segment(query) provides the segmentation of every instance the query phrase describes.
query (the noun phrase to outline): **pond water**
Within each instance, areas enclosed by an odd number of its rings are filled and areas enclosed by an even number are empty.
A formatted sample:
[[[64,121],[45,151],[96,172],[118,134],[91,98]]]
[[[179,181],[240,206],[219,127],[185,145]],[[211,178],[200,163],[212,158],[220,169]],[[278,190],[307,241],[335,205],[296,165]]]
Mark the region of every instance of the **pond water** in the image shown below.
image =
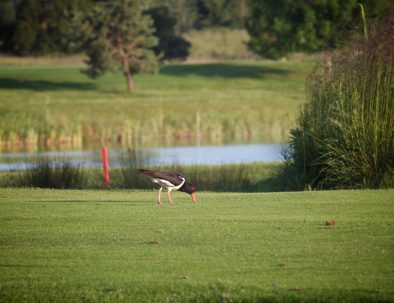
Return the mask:
[[[154,148],[146,148],[133,151],[134,159],[136,155],[142,165],[171,165],[175,164],[184,165],[200,165],[233,164],[259,162],[283,161],[282,151],[285,145],[279,144],[247,144],[245,145],[202,146],[178,147]],[[18,170],[30,168],[32,163],[40,159],[61,160],[68,160],[72,165],[86,167],[101,167],[101,150],[92,150],[90,151],[81,151],[43,152],[31,153],[27,152],[11,153],[0,153],[0,171]],[[129,161],[130,157],[133,158],[127,150],[117,149],[113,150],[109,149],[109,159],[111,167],[118,167]]]

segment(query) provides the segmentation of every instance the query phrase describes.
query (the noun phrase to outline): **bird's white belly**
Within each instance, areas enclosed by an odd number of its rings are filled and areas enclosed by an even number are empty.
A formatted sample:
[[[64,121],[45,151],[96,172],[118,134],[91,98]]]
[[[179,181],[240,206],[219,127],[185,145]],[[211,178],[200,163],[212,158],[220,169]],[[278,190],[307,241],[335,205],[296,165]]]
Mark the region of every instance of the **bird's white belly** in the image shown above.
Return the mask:
[[[178,190],[181,186],[182,187],[185,182],[185,179],[182,178],[182,183],[176,186],[173,185],[173,184],[166,180],[157,178],[152,178],[153,182],[157,183],[162,187],[166,188],[170,191],[174,190]]]

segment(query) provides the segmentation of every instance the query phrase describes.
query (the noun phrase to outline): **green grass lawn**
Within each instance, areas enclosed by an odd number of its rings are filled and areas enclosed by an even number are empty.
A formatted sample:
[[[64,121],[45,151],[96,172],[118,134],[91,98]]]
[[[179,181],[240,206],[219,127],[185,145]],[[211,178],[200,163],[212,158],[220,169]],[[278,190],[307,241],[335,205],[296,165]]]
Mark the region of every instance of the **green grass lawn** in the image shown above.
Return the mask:
[[[313,66],[312,62],[290,61],[286,62],[258,61],[221,62],[205,64],[170,64],[162,66],[158,74],[135,75],[135,92],[127,95],[125,78],[119,74],[108,74],[95,81],[80,73],[81,65],[8,65],[0,61],[0,140],[4,143],[14,144],[23,141],[50,145],[61,142],[81,147],[91,142],[112,142],[127,145],[170,145],[181,142],[196,144],[197,138],[203,143],[250,142],[285,142],[290,128],[294,120],[299,106],[305,99],[304,89],[306,76]]]
[[[197,204],[192,204],[190,198],[182,193],[174,193],[175,205],[155,205],[156,193],[152,191],[87,191],[20,189],[1,189],[0,194],[0,302],[119,302],[241,302],[299,301],[364,302],[377,301],[394,302],[394,190],[279,193],[221,193],[199,192]],[[336,220],[334,227],[325,225],[326,220]]]

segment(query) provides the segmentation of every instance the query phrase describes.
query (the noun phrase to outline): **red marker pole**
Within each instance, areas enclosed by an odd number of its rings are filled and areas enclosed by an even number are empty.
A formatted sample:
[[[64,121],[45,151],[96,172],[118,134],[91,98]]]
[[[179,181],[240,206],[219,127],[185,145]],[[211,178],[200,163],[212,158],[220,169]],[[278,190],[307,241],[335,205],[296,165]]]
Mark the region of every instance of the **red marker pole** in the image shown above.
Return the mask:
[[[103,169],[104,183],[106,188],[109,189],[110,187],[109,169],[109,165],[107,148],[105,145],[102,149],[102,155]]]

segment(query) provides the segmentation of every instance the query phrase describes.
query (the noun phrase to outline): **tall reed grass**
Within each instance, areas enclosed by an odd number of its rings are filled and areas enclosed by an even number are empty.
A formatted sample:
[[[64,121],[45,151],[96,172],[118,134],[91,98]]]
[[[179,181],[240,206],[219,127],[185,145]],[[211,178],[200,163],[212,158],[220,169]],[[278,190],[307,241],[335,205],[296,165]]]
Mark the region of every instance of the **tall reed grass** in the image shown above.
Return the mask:
[[[393,82],[394,60],[394,15],[383,22],[371,28],[367,40],[363,34],[355,35],[345,47],[328,55],[325,64],[319,64],[309,76],[307,82],[307,101],[302,108],[295,128],[291,130],[290,149],[287,155],[287,173],[293,176],[294,187],[347,188],[377,188],[394,186],[394,89]]]
[[[137,173],[137,168],[145,168],[157,170],[168,169],[181,172],[187,176],[188,180],[194,184],[198,191],[241,192],[275,191],[282,190],[277,173],[281,168],[281,163],[262,163],[219,165],[181,165],[177,164],[162,166],[152,166],[150,153],[136,149],[130,149],[112,161],[120,165],[110,169],[110,189],[153,189],[159,187],[151,179]],[[73,163],[66,159],[42,158],[32,162],[27,169],[22,171],[0,172],[0,187],[29,187],[52,188],[97,189],[105,189],[101,168],[84,168]]]
[[[295,61],[282,62],[260,61],[244,61],[203,64],[167,64],[162,66],[159,75],[137,75],[138,89],[131,95],[124,94],[124,84],[121,74],[109,74],[94,82],[79,73],[79,67],[47,66],[0,66],[0,149],[45,149],[57,146],[76,148],[89,148],[105,143],[125,147],[148,146],[165,146],[187,144],[213,144],[262,142],[281,143],[286,142],[298,105],[303,101],[305,76],[312,66],[310,62],[302,63]]]
[[[174,165],[163,167],[151,167],[155,170],[168,169],[178,171],[184,174],[196,187],[200,191],[218,191],[222,192],[233,191],[249,191],[252,187],[252,182],[246,170],[247,166],[239,164],[240,165],[224,165],[202,166],[194,165],[188,166]],[[136,174],[136,169],[132,167],[122,169],[122,174],[124,177],[124,183],[119,186],[123,188],[129,188],[146,189],[157,188],[158,186],[145,176]]]
[[[184,166],[175,164],[163,167],[158,166],[152,167],[147,167],[155,170],[168,169],[180,172],[186,176],[189,181],[195,185],[197,191],[233,192],[248,192],[271,191],[277,191],[278,187],[272,181],[279,164],[243,164],[221,165],[190,165]],[[150,178],[136,173],[136,167],[122,168],[123,182],[119,182],[114,185],[118,188],[139,189],[149,189],[158,188],[158,185],[152,182]]]
[[[61,159],[53,160],[55,159],[40,159],[31,164],[29,168],[17,173],[17,175],[12,178],[14,183],[10,185],[20,187],[28,187],[51,188],[63,189],[68,188],[80,189],[85,187],[87,181],[84,172],[80,166],[75,166],[69,161]]]
[[[25,149],[46,149],[52,146],[70,146],[74,148],[85,148],[106,142],[115,145],[125,147],[159,145],[164,146],[182,144],[222,144],[228,142],[246,143],[251,142],[284,142],[287,138],[287,130],[291,127],[287,112],[283,110],[277,110],[277,112],[247,113],[244,117],[240,115],[232,117],[215,117],[214,113],[196,114],[187,120],[181,119],[176,119],[168,114],[160,119],[156,116],[141,120],[127,118],[100,124],[93,120],[73,121],[74,117],[64,119],[60,121],[49,114],[10,113],[4,119],[0,119],[0,149],[14,149],[18,147]]]
[[[178,171],[187,176],[188,180],[194,184],[199,191],[257,191],[263,189],[258,182],[262,179],[269,177],[273,171],[273,167],[267,164],[264,165],[265,170],[262,170],[262,165],[256,164],[211,165],[180,165],[176,164],[163,166],[156,166],[152,167],[149,159],[149,155],[143,154],[137,150],[130,150],[123,160],[121,160],[122,166],[120,169],[123,179],[115,178],[120,181],[112,184],[118,188],[151,189],[157,187],[157,184],[152,183],[151,179],[136,173],[138,168],[150,168],[156,170],[167,169]]]

